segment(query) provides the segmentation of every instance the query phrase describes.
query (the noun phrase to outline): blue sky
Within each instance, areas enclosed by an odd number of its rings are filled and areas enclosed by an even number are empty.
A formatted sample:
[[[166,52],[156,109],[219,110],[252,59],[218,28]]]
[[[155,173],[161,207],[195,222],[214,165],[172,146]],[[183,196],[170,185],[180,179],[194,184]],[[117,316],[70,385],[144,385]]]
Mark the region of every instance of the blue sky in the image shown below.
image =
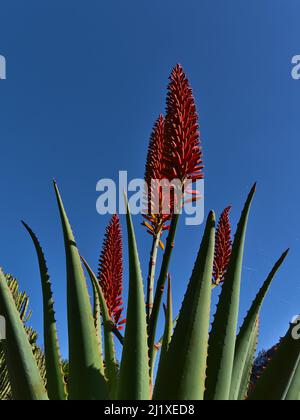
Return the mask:
[[[291,253],[276,279],[262,311],[260,348],[272,346],[284,332],[291,318],[299,312],[300,284],[300,232],[299,223],[300,207],[299,184],[300,120],[299,115],[300,83],[291,79],[291,58],[300,52],[299,1],[255,0],[248,2],[237,0],[163,0],[140,0],[104,2],[71,0],[44,2],[33,0],[22,2],[11,0],[1,6],[0,51],[7,59],[7,81],[0,81],[0,136],[1,140],[0,265],[19,279],[22,287],[30,294],[33,312],[32,325],[42,333],[42,311],[38,267],[33,247],[19,220],[25,219],[38,235],[46,254],[55,292],[59,332],[63,355],[67,356],[65,261],[62,236],[51,180],[54,176],[59,184],[81,252],[95,269],[108,217],[100,217],[96,212],[96,182],[102,178],[117,178],[118,170],[128,170],[130,178],[143,176],[146,150],[153,123],[159,113],[164,111],[166,87],[171,68],[178,62],[183,65],[193,86],[200,118],[206,177],[205,212],[212,208],[218,213],[229,204],[233,205],[232,220],[234,228],[247,194],[254,181],[258,181],[258,190],[252,210],[248,233],[243,278],[241,312],[243,316],[271,267],[284,249],[291,246]],[[175,307],[179,308],[194,262],[204,227],[186,227],[182,224],[178,237],[172,267]],[[151,240],[140,225],[141,219],[136,216],[135,220],[144,274]],[[125,297],[127,290],[127,271],[125,277]]]

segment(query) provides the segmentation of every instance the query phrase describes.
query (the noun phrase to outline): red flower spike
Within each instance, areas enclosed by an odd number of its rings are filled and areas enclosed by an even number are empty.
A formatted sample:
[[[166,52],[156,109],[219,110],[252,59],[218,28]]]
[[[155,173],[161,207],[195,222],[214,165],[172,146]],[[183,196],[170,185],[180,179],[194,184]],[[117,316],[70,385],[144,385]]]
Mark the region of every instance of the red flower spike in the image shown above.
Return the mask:
[[[166,112],[165,131],[165,140],[164,157],[165,163],[164,167],[165,177],[170,180],[179,179],[183,182],[188,179],[195,181],[204,177],[203,171],[202,158],[198,120],[195,103],[191,87],[181,65],[178,64],[172,71],[168,88]]]
[[[105,298],[109,313],[117,329],[122,329],[121,325],[126,321],[125,319],[121,320],[123,308],[122,296],[123,270],[122,241],[122,236],[120,223],[118,215],[114,215],[106,229],[104,241],[99,263],[98,279]]]
[[[164,140],[165,120],[162,114],[160,115],[155,124],[150,139],[147,157],[145,175],[145,180],[148,189],[146,192],[147,210],[148,214],[143,216],[150,223],[152,227],[150,230],[154,236],[162,230],[167,230],[166,222],[170,221],[171,215],[169,214],[163,214],[162,209],[164,209],[164,198],[160,187],[153,185],[153,181],[160,181],[164,179],[164,160],[163,156],[164,150]],[[154,212],[158,214],[153,214],[153,210],[156,203],[159,203],[159,212]],[[149,229],[149,225],[144,222],[143,224]]]
[[[228,206],[223,212],[220,217],[216,233],[216,238],[215,253],[213,273],[213,284],[217,285],[223,282],[226,274],[230,259],[232,251],[231,228],[229,217],[231,206]]]

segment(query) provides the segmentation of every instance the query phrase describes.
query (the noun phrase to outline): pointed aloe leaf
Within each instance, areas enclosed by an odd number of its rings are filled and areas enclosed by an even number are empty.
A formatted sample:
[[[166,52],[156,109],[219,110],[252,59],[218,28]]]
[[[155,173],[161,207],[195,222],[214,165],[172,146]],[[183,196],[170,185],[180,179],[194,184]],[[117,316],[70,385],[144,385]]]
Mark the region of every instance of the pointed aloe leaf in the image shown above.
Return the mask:
[[[97,336],[100,351],[102,352],[102,342],[101,323],[101,312],[100,301],[98,293],[96,288],[93,282],[91,282],[92,284],[93,298],[93,313],[95,328]]]
[[[174,333],[164,363],[161,364],[154,390],[154,399],[159,400],[199,400],[203,399],[205,387],[208,335],[210,316],[212,287],[211,289],[211,283],[214,255],[215,233],[215,215],[211,211],[208,218],[204,235],[195,265],[183,303]]]
[[[275,354],[262,375],[259,379],[249,397],[249,400],[261,400],[265,401],[269,400],[273,401],[280,400],[285,400],[287,396],[295,374],[297,370],[300,358],[300,339],[295,339],[293,333],[295,325],[291,324],[286,336],[282,339]]]
[[[153,356],[154,357],[153,362],[153,367],[154,369],[156,359],[158,352],[162,347],[164,339],[164,335],[166,334],[163,334],[159,340],[157,342],[154,347],[154,351]],[[175,328],[179,317],[179,315],[178,314],[177,316],[173,321],[172,326],[172,330],[173,332]],[[151,375],[151,379],[153,376],[153,370],[152,368]]]
[[[259,319],[257,319],[253,330],[251,335],[245,362],[243,368],[240,385],[239,391],[237,396],[237,400],[246,400],[250,383],[251,376],[253,369],[254,360],[257,347],[259,330]]]
[[[289,388],[287,395],[285,399],[289,401],[299,401],[300,399],[300,360],[299,360],[297,368],[293,377],[293,379]]]
[[[209,342],[208,363],[207,377],[205,399],[210,400],[228,400],[229,396],[235,349],[239,307],[242,265],[247,224],[250,208],[257,185],[254,185],[248,197],[243,210],[238,226],[233,245],[231,258],[225,278],[210,336]]]
[[[4,317],[6,321],[6,339],[3,344],[5,355],[5,360],[7,364],[9,377],[11,385],[14,400],[47,400],[48,398],[36,361],[23,324],[4,275],[0,268],[0,312]]]
[[[167,301],[165,319],[165,327],[163,340],[161,354],[165,356],[167,352],[170,344],[173,332],[173,308],[172,293],[172,289],[171,278],[169,274],[168,279]]]
[[[118,371],[117,366],[116,356],[114,340],[112,331],[114,326],[110,316],[104,296],[101,287],[97,278],[93,271],[85,259],[82,256],[82,260],[85,266],[90,278],[97,297],[98,297],[100,305],[103,322],[104,334],[105,356],[105,368],[106,376],[109,380],[110,388],[112,396],[113,396],[116,390],[117,382],[117,375]]]
[[[50,400],[66,400],[67,396],[62,369],[57,330],[51,281],[43,251],[39,242],[36,236],[30,227],[24,222],[22,222],[29,234],[35,247],[38,258],[40,273],[43,296],[44,337],[47,386],[47,390]]]
[[[128,252],[129,254],[129,288],[125,335],[120,372],[118,392],[118,399],[123,400],[148,400],[150,397],[150,383],[148,357],[147,334],[146,315],[142,276],[141,271],[134,229],[126,197],[127,208]]]
[[[266,295],[277,272],[288,254],[289,250],[286,250],[274,266],[256,297],[245,319],[237,338],[236,344],[234,364],[232,376],[230,398],[232,400],[236,400],[238,397],[240,385],[241,385],[242,375],[248,352],[249,345],[252,332],[255,327],[256,321]]]
[[[61,218],[65,245],[67,273],[68,324],[69,338],[69,361],[70,365],[69,388],[69,398],[72,400],[96,400],[107,399],[107,386],[104,375],[103,359],[98,344],[94,324],[92,310],[85,278],[80,257],[71,227],[56,183],[54,181],[54,186]]]
[[[159,365],[158,370],[158,374],[157,378],[161,373],[166,362],[167,353],[168,351],[172,336],[173,332],[173,316],[172,299],[171,280],[169,275],[168,280],[168,288],[167,301],[165,319],[165,324],[164,335],[163,335],[161,351]]]

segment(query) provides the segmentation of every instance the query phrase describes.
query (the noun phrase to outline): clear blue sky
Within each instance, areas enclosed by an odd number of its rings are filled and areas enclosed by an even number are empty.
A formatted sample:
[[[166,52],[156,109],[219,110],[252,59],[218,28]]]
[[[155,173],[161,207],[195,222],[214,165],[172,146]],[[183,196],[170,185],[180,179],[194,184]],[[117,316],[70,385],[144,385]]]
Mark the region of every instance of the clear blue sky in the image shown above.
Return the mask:
[[[0,81],[0,136],[1,140],[0,265],[8,272],[12,272],[31,296],[33,326],[42,332],[41,294],[36,256],[29,238],[19,220],[25,219],[38,235],[46,254],[54,287],[60,338],[64,357],[67,353],[65,277],[64,252],[59,220],[51,182],[54,176],[58,181],[82,253],[95,268],[107,219],[96,214],[96,182],[103,177],[116,178],[119,170],[128,170],[130,177],[143,176],[147,143],[154,120],[164,107],[167,79],[173,64],[182,63],[192,83],[200,116],[206,175],[206,213],[212,207],[219,213],[228,203],[233,205],[232,221],[235,226],[245,198],[253,182],[258,181],[258,189],[249,224],[243,279],[241,310],[243,316],[272,265],[286,247],[291,247],[291,253],[275,281],[262,313],[260,348],[271,346],[285,330],[291,318],[299,312],[300,290],[300,230],[299,225],[300,207],[299,184],[300,120],[299,115],[300,83],[291,79],[291,57],[300,53],[299,0],[257,0],[245,2],[238,0],[176,0],[86,1],[72,0],[44,2],[33,0],[23,2],[12,0],[1,5],[0,53],[7,57],[7,81]],[[180,305],[202,235],[203,227],[182,227],[179,232],[172,268],[176,309]],[[140,218],[136,217],[135,221],[145,274],[150,238],[140,225]],[[125,297],[127,290],[127,272],[125,278]]]

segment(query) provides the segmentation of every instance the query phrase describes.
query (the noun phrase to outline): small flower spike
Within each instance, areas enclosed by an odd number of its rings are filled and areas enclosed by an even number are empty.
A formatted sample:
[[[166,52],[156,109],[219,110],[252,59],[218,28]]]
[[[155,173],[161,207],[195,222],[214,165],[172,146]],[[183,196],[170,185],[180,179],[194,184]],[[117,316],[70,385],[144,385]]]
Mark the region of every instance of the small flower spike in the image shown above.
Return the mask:
[[[99,262],[99,271],[98,276],[100,285],[102,289],[107,305],[109,313],[115,325],[119,330],[123,328],[122,326],[126,321],[125,319],[121,319],[123,308],[122,294],[123,286],[123,267],[122,244],[122,236],[120,223],[118,215],[114,215],[111,220],[106,230],[103,246]]]
[[[231,206],[228,206],[223,212],[220,217],[216,233],[216,238],[215,253],[213,275],[213,284],[218,285],[223,282],[226,274],[230,259],[232,250],[231,227],[229,217]]]

